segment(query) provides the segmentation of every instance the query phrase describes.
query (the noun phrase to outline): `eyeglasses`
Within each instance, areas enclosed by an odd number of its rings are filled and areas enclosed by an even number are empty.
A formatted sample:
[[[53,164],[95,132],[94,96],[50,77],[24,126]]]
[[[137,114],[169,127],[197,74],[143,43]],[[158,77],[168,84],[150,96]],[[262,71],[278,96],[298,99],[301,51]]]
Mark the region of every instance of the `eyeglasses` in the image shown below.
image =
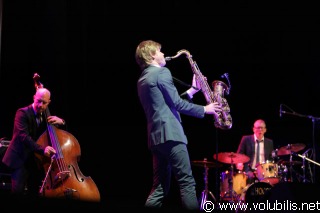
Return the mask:
[[[265,129],[267,127],[254,127],[254,129]]]

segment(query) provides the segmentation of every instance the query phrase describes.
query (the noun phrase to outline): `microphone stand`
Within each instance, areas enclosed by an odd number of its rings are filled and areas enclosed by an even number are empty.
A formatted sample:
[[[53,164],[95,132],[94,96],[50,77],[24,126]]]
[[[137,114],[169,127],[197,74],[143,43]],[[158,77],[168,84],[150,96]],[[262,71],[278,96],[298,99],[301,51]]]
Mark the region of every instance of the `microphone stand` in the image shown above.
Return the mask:
[[[280,113],[291,115],[299,117],[308,118],[312,120],[312,140],[313,156],[313,160],[309,159],[306,159],[309,161],[313,163],[314,163],[313,168],[313,175],[312,182],[315,183],[316,177],[315,165],[320,165],[316,162],[316,155],[315,138],[315,121],[319,121],[320,119],[319,117],[315,117],[311,115],[304,115],[297,113],[292,110],[292,112],[288,112],[286,111],[280,110]],[[299,157],[302,156],[298,154]],[[284,103],[283,105],[285,106]]]

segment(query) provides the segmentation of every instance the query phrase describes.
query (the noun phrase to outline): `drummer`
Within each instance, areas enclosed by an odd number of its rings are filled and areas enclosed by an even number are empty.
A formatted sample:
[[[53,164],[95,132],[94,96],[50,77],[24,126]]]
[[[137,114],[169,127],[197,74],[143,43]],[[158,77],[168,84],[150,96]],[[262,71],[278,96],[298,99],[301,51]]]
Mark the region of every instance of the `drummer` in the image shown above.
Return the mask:
[[[253,183],[254,181],[258,179],[255,170],[257,165],[262,162],[266,162],[268,160],[272,160],[272,152],[274,148],[273,140],[264,136],[267,131],[265,120],[259,119],[254,122],[254,124],[252,129],[254,134],[241,136],[242,138],[238,147],[237,153],[246,155],[251,159],[245,163],[237,163],[235,168],[246,173],[248,177],[247,184]]]

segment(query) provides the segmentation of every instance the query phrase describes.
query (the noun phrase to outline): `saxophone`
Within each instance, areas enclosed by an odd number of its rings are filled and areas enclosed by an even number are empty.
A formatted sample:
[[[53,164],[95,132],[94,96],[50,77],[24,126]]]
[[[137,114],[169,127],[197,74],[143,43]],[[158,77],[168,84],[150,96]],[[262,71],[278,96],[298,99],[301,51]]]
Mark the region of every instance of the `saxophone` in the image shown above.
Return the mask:
[[[205,97],[207,104],[213,103],[214,102],[218,102],[222,107],[222,111],[214,113],[214,117],[215,121],[214,124],[216,128],[219,128],[224,130],[232,128],[232,119],[230,113],[230,108],[227,101],[224,97],[224,93],[229,94],[230,88],[224,82],[216,80],[212,82],[213,92],[211,89],[206,79],[202,74],[197,64],[192,58],[192,56],[189,51],[183,49],[178,51],[176,55],[171,57],[165,57],[165,61],[169,61],[178,57],[183,54],[185,54],[191,66],[192,71],[195,75],[198,85],[200,85],[202,91]],[[228,74],[225,73],[224,75],[227,79],[229,84]]]

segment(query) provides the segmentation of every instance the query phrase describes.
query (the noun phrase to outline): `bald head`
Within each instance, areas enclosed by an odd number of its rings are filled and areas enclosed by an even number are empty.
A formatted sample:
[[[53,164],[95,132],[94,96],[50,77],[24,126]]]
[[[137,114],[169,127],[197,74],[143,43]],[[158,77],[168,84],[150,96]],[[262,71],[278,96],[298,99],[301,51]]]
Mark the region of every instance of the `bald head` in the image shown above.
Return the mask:
[[[253,131],[257,138],[260,140],[264,137],[264,133],[265,134],[267,130],[265,121],[261,119],[259,119],[254,122]]]
[[[50,98],[51,94],[49,90],[45,88],[41,88],[37,89],[37,90],[35,94],[35,96],[40,97],[47,97],[50,101]]]
[[[48,106],[51,100],[50,99],[51,94],[49,90],[45,88],[38,88],[33,98],[34,100],[34,104],[33,102],[34,108],[34,109],[37,113],[41,113],[45,111]]]

